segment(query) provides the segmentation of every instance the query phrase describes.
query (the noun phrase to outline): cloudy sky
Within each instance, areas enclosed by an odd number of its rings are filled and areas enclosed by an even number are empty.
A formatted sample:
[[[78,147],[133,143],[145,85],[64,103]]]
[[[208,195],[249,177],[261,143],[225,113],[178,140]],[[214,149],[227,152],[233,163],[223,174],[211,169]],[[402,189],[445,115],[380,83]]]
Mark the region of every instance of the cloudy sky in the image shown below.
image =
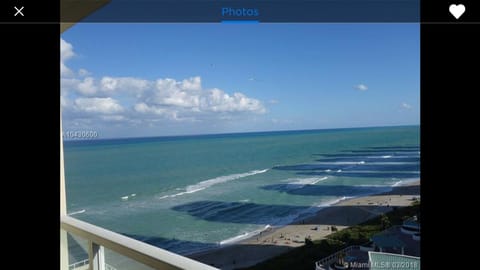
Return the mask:
[[[100,138],[222,133],[277,130],[311,129],[419,124],[419,97],[420,93],[419,24],[282,24],[235,25],[229,24],[77,24],[61,36],[61,105],[64,131],[95,130]]]

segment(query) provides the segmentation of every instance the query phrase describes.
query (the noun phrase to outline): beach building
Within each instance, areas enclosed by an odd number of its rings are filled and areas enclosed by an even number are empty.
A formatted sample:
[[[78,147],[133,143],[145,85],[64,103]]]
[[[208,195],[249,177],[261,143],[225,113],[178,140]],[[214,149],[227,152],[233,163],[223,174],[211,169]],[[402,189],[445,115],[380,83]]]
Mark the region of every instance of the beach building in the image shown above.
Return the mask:
[[[419,224],[415,217],[405,221],[401,226],[393,226],[373,236],[370,243],[360,246],[350,246],[316,262],[315,266],[315,270],[326,270],[361,269],[365,270],[369,269],[373,270],[380,269],[420,269],[420,255],[419,232],[411,232],[407,233],[403,231],[404,226],[410,226],[412,229],[419,228]]]
[[[343,270],[348,269],[377,270],[381,269],[385,270],[402,268],[401,269],[420,270],[420,257],[401,254],[374,251],[368,247],[358,246],[350,246],[323,259],[315,264],[315,270]]]
[[[401,228],[401,231],[406,234],[412,235],[413,239],[418,240],[420,240],[420,224],[416,216],[413,217],[404,221]]]
[[[384,234],[379,234],[372,237],[372,242],[373,240],[374,247],[378,248],[379,252],[383,252],[389,249],[392,250],[396,251],[400,251],[399,254],[404,254],[406,245],[406,243],[401,240],[396,234],[392,233],[382,233]]]
[[[376,252],[370,251],[369,253],[368,251],[370,270],[391,269],[397,269],[402,268],[400,269],[420,270],[420,257],[409,256],[389,253],[380,252]]]

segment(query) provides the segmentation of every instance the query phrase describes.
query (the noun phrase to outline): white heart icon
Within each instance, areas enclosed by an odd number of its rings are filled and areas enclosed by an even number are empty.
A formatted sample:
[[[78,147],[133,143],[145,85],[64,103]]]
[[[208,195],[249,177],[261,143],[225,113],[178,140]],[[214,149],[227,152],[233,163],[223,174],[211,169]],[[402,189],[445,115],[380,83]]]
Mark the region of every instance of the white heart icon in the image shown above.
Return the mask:
[[[449,8],[450,13],[457,19],[459,19],[465,11],[466,9],[464,5],[462,4],[457,5],[453,4],[449,6]]]

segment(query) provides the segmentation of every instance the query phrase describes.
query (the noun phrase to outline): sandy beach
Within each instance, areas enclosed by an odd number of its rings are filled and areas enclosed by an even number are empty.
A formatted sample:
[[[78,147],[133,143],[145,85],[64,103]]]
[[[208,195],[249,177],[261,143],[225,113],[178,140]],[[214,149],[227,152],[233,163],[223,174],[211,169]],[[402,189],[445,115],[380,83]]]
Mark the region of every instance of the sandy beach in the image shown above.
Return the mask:
[[[202,262],[219,268],[225,270],[240,268],[254,265],[260,262],[285,252],[296,247],[304,245],[304,241],[307,237],[313,240],[321,239],[332,233],[331,226],[335,226],[340,230],[345,228],[365,221],[386,212],[390,211],[395,207],[407,206],[411,204],[414,197],[420,197],[420,180],[407,185],[394,187],[391,192],[345,200],[333,205],[320,210],[313,216],[279,228],[270,228],[250,238],[234,244],[220,248],[187,256]]]

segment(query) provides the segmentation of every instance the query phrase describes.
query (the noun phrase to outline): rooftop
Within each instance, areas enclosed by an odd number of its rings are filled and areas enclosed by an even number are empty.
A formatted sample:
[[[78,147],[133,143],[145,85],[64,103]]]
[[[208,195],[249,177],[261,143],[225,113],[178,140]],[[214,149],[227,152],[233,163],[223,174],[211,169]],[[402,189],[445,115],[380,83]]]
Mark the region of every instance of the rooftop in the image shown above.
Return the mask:
[[[369,253],[370,270],[375,270],[380,269],[384,270],[391,269],[399,269],[420,270],[420,257],[409,256],[389,253],[377,252],[370,251]]]

